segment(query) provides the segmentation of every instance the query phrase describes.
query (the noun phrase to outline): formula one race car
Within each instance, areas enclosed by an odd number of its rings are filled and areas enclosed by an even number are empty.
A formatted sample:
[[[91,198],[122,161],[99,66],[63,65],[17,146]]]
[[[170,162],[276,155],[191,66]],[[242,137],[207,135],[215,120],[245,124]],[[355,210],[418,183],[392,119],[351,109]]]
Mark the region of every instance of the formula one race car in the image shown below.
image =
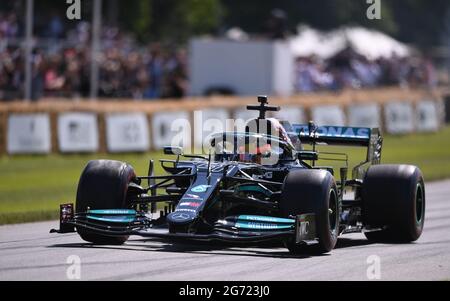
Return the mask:
[[[272,118],[266,118],[266,111],[278,111],[279,107],[269,106],[265,96],[259,96],[259,105],[246,107],[259,112],[259,117],[250,121],[242,132],[235,131],[212,134],[209,142],[210,150],[208,155],[183,154],[182,149],[174,146],[164,148],[164,154],[177,156],[175,160],[161,160],[161,164],[167,175],[154,176],[154,163],[150,160],[148,176],[137,176],[131,166],[123,162],[107,160],[90,161],[82,172],[78,185],[76,204],[63,204],[60,208],[60,229],[50,231],[60,233],[77,232],[83,240],[97,244],[123,244],[131,234],[147,237],[250,243],[278,239],[293,253],[308,251],[322,253],[334,249],[339,235],[352,232],[363,232],[368,239],[376,241],[409,242],[417,240],[423,230],[425,207],[425,188],[421,171],[413,165],[380,165],[382,138],[378,129],[330,126],[294,125]],[[322,144],[367,147],[367,159],[353,168],[352,178],[348,180],[348,158],[345,153],[317,153],[316,146]],[[339,169],[339,179],[336,179],[333,167],[317,166],[318,161],[332,158],[345,165]],[[155,214],[160,203],[165,204],[159,214]],[[303,150],[305,145],[311,145],[310,150]]]

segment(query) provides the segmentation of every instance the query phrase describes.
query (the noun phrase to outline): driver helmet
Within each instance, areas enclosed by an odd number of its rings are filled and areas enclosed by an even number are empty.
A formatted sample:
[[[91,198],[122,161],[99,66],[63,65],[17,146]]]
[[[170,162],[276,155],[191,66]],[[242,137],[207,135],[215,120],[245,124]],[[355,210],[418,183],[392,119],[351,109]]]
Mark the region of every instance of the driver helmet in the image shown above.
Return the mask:
[[[294,146],[291,139],[283,126],[280,122],[280,121],[275,118],[270,118],[266,119],[270,122],[271,133],[270,134],[277,137],[289,145],[293,148],[294,148]]]
[[[258,146],[256,143],[252,142],[244,145],[240,145],[238,148],[239,152],[239,160],[240,162],[261,164],[261,158],[267,156],[269,156],[271,151],[271,145],[267,143]]]

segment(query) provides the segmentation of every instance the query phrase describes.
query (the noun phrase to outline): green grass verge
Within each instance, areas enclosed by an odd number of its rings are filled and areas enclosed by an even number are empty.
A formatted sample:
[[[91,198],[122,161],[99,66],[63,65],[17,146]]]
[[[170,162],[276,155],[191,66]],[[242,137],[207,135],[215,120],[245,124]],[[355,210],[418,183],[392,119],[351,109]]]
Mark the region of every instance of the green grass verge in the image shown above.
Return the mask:
[[[426,181],[436,180],[450,177],[450,127],[446,127],[436,133],[413,134],[401,136],[385,136],[383,141],[382,160],[382,164],[410,164],[418,166],[422,171]],[[342,152],[347,153],[349,157],[349,174],[352,167],[365,160],[366,152],[365,148],[351,147],[319,146],[317,151]],[[326,161],[318,162],[318,164],[328,165],[332,162]],[[331,166],[337,166],[332,163]]]
[[[148,160],[152,158],[156,161],[163,156],[159,153],[112,155],[108,154],[100,155],[59,155],[37,156],[16,156],[0,158],[0,224],[45,220],[53,219],[58,217],[59,203],[71,202],[75,201],[76,190],[79,177],[82,170],[89,160],[102,158],[107,159],[123,160],[132,164],[138,174],[142,175],[147,174]],[[156,172],[161,174],[162,170],[159,165],[155,164]]]
[[[37,156],[4,156],[0,158],[0,224],[36,221],[53,219],[58,217],[59,203],[74,202],[78,179],[81,172],[88,160],[100,158],[121,160],[131,163],[140,175],[146,174],[149,158],[156,161],[164,156],[160,153],[146,153],[148,154],[104,155],[59,155]],[[450,177],[450,127],[446,127],[437,133],[429,134],[416,134],[401,136],[385,136],[382,157],[382,163],[403,163],[416,165],[423,171],[426,180],[434,180]],[[348,152],[351,166],[363,160],[365,155],[363,149],[354,148],[319,147],[320,150]],[[155,164],[157,174],[162,172],[159,164]],[[321,162],[321,164],[328,164],[332,162]]]

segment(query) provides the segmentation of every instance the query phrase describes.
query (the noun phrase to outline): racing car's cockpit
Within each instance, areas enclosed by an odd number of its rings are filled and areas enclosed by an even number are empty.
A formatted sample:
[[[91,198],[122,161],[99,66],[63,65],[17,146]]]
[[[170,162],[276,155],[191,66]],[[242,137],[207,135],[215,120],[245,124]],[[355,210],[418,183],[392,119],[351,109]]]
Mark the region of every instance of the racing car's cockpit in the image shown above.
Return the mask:
[[[295,151],[301,150],[301,144],[297,135],[290,135],[289,132],[293,132],[289,123],[285,124],[274,118],[266,118],[266,112],[271,111],[279,111],[280,107],[268,106],[267,96],[258,96],[259,106],[251,105],[247,106],[247,110],[254,110],[259,112],[259,117],[251,120],[245,125],[245,131],[226,132],[213,135],[211,141],[212,152],[216,161],[221,161],[226,160],[247,163],[254,163],[264,165],[275,165],[281,160],[295,160]],[[286,131],[286,125],[290,128]]]
[[[211,139],[211,146],[215,161],[236,161],[246,163],[252,163],[264,165],[275,165],[281,160],[294,160],[295,156],[294,157],[295,149],[288,143],[275,136],[255,133],[243,132],[225,132],[213,135]]]

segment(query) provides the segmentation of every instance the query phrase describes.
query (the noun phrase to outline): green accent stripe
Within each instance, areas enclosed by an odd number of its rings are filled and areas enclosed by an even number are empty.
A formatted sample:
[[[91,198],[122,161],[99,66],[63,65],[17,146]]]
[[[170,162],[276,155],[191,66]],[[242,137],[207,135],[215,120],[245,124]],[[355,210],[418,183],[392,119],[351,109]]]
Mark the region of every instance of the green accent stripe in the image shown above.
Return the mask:
[[[135,217],[133,216],[97,216],[87,215],[87,218],[90,219],[107,222],[118,223],[128,223],[134,221]]]
[[[289,229],[293,228],[293,225],[282,225],[273,223],[255,222],[247,222],[243,221],[241,222],[237,222],[235,225],[236,228],[246,229],[261,230],[272,230]]]
[[[290,219],[275,217],[266,216],[248,215],[239,215],[238,218],[239,221],[244,221],[259,222],[263,222],[281,224],[287,224],[292,225],[296,222],[295,221],[294,219]]]
[[[136,211],[132,209],[107,209],[103,210],[88,210],[88,212],[87,213],[92,215],[136,215]]]
[[[259,186],[255,185],[241,185],[243,186],[238,186],[237,191],[254,191],[262,193],[266,195],[269,195],[269,193],[268,191],[264,189]]]

